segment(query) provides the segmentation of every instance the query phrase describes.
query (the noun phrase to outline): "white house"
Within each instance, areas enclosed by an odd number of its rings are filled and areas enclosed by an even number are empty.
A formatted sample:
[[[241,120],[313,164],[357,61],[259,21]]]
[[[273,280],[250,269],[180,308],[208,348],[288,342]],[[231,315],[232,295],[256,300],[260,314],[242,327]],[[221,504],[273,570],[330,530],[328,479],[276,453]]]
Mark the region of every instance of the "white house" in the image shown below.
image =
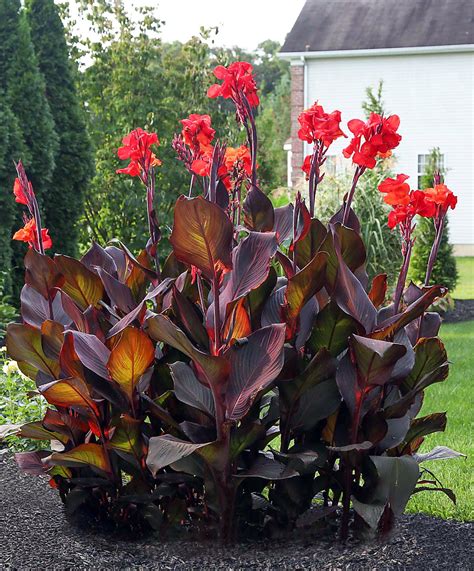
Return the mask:
[[[307,0],[281,50],[281,57],[290,60],[292,83],[292,125],[290,154],[291,158],[291,180],[294,184],[301,176],[300,166],[306,151],[297,136],[299,113],[318,100],[328,112],[338,108],[342,113],[344,122],[356,117],[363,118],[361,106],[367,86],[377,87],[383,79],[383,97],[387,113],[400,115],[402,142],[396,150],[397,172],[408,174],[413,186],[417,186],[418,176],[423,174],[424,160],[430,149],[439,146],[447,169],[446,183],[459,197],[458,207],[450,216],[450,237],[457,255],[474,255],[474,98],[473,83],[474,61],[474,0]],[[338,140],[330,152],[339,155],[346,141]]]

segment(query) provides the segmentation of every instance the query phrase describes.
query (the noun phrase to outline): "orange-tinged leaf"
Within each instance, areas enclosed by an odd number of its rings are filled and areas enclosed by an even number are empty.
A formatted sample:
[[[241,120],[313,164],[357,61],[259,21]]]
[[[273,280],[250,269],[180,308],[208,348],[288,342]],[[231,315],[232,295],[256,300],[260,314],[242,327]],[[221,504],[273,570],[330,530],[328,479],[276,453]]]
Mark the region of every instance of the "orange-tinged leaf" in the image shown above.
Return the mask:
[[[7,350],[10,357],[18,362],[18,366],[23,373],[35,381],[38,371],[51,375],[54,378],[59,376],[60,370],[59,363],[56,361],[47,357],[43,351],[42,342],[41,331],[34,327],[24,324],[10,324],[7,329],[7,335],[6,340]]]
[[[54,261],[49,257],[36,251],[31,247],[25,256],[24,262],[25,266],[25,283],[31,286],[46,299],[52,294],[54,295],[57,290],[52,289],[56,287],[61,287],[65,279],[58,270]]]
[[[233,233],[233,226],[226,214],[218,205],[210,202],[200,196],[191,199],[181,196],[176,203],[174,215],[174,225],[170,240],[173,246],[174,254],[178,260],[196,267],[201,270],[205,277],[212,280],[217,270],[226,268],[231,270],[232,266],[231,256]]]
[[[245,298],[240,298],[232,308],[225,320],[223,332],[223,337],[227,342],[231,342],[233,340],[246,337],[252,333],[252,329],[249,315],[245,307]],[[227,305],[229,309],[231,304]]]
[[[130,264],[131,268],[130,272],[125,282],[132,292],[133,295],[136,300],[141,300],[143,297],[147,286],[150,280],[143,270],[137,265]],[[149,257],[146,250],[142,250],[136,258],[139,263],[150,270],[152,270],[152,268]]]
[[[68,378],[55,381],[41,386],[39,390],[49,403],[57,406],[75,408],[91,411],[98,415],[97,405],[92,398],[88,387],[83,380],[76,378]]]
[[[41,326],[42,344],[43,349],[46,356],[54,360],[59,360],[60,353],[64,340],[64,326],[57,322],[48,320],[43,322]]]
[[[151,340],[142,330],[132,327],[127,327],[115,338],[111,338],[112,346],[112,350],[107,365],[109,371],[112,378],[118,383],[131,400],[136,385],[141,376],[151,365],[154,359],[154,346]]]
[[[45,464],[53,466],[55,465],[71,467],[80,467],[86,465],[96,468],[105,472],[109,471],[107,459],[103,447],[98,444],[89,443],[87,444],[82,444],[74,448],[67,452],[55,453],[44,459]]]
[[[295,323],[304,306],[324,285],[327,257],[327,252],[318,252],[312,260],[302,269],[290,278],[285,293],[285,315],[288,326],[293,336]]]
[[[387,274],[378,274],[373,279],[371,288],[369,292],[369,298],[377,309],[379,307],[384,303],[386,295],[387,289]]]
[[[60,255],[55,255],[54,260],[59,270],[65,277],[65,281],[61,289],[74,300],[83,311],[90,306],[96,306],[98,301],[102,299],[104,292],[103,285],[98,275],[89,270],[85,265],[71,257]]]

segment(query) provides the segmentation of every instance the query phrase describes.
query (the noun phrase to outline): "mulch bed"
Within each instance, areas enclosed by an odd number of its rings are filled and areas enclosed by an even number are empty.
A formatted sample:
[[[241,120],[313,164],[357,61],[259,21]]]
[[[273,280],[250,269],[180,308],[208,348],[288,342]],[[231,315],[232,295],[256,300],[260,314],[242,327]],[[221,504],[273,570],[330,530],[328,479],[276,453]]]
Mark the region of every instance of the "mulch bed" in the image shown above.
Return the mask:
[[[87,530],[79,529],[67,520],[58,495],[42,479],[20,473],[10,455],[0,451],[0,569],[73,569],[81,568],[112,569],[194,569],[198,570],[217,569],[319,569],[347,570],[364,569],[390,569],[437,570],[472,569],[474,562],[474,524],[441,520],[421,515],[407,515],[400,519],[397,535],[383,542],[370,543],[356,542],[343,546],[327,538],[296,537],[237,545],[226,549],[216,547],[209,542],[177,541],[160,542],[158,537],[131,541]]]
[[[445,313],[443,317],[443,321],[447,323],[452,323],[470,320],[474,320],[474,300],[460,300],[456,299],[454,308]]]

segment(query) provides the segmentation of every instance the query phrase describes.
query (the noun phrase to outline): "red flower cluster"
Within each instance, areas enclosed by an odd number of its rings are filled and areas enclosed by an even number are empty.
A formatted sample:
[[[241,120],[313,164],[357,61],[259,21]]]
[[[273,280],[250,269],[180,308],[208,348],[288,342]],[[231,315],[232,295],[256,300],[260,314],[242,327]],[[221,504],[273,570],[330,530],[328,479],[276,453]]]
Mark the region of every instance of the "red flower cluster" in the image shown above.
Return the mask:
[[[413,218],[417,215],[425,217],[433,217],[436,212],[436,208],[426,193],[420,190],[411,190],[409,185],[406,181],[409,177],[404,174],[398,174],[395,179],[391,178],[386,178],[378,187],[379,191],[385,194],[384,201],[393,208],[388,217],[388,226],[392,229],[399,225],[402,231],[411,233]]]
[[[211,98],[221,97],[233,99],[238,107],[241,103],[241,94],[244,94],[250,106],[256,108],[259,104],[259,100],[256,83],[253,74],[253,66],[247,62],[235,62],[226,67],[219,65],[214,70],[214,74],[218,80],[222,80],[222,84],[214,84],[208,90],[207,95]]]
[[[409,184],[405,182],[409,177],[404,174],[398,174],[395,179],[391,178],[385,179],[378,187],[379,191],[385,194],[384,201],[388,204],[394,206],[404,206],[410,203],[409,192],[410,194],[410,188]]]
[[[444,184],[437,184],[432,188],[428,188],[424,191],[426,195],[428,201],[434,204],[436,209],[440,213],[446,213],[449,208],[454,209],[457,203],[457,198],[451,190]]]
[[[24,227],[20,229],[13,235],[13,239],[16,240],[28,243],[30,248],[34,248],[38,250],[39,246],[38,244],[37,227],[35,219],[32,218],[26,222]],[[52,241],[49,235],[49,231],[46,229],[41,229],[41,234],[44,250],[48,249],[52,247]]]
[[[190,114],[188,118],[180,121],[183,126],[182,135],[184,142],[192,149],[195,154],[199,154],[208,151],[211,147],[211,143],[214,138],[215,131],[211,126],[211,119],[209,115]]]
[[[400,122],[399,116],[395,115],[385,118],[372,112],[367,122],[357,119],[349,120],[348,127],[354,136],[349,144],[343,151],[344,157],[349,158],[352,156],[353,163],[366,168],[373,168],[376,163],[376,157],[386,157],[391,155],[391,150],[398,146],[401,140],[401,136],[397,132]]]
[[[336,110],[331,113],[326,113],[321,105],[316,102],[313,106],[301,113],[298,118],[301,127],[298,132],[298,138],[311,144],[315,143],[320,139],[324,146],[328,147],[338,138],[342,136],[347,137],[340,128],[341,116],[341,112]]]
[[[16,178],[14,184],[13,191],[15,198],[15,202],[27,206],[29,202],[28,203],[28,198],[25,193],[22,186],[21,182],[19,178]]]
[[[225,185],[228,190],[231,188],[231,178],[237,179],[240,176],[250,176],[252,171],[251,155],[247,146],[243,145],[237,148],[226,147],[223,164],[218,168],[218,175]],[[193,172],[200,176],[210,176],[213,150],[212,147],[209,151],[205,153],[198,159],[194,160],[191,167]]]
[[[138,127],[122,139],[123,146],[118,149],[117,154],[121,160],[125,160],[130,159],[130,163],[127,167],[116,170],[117,173],[127,174],[131,176],[139,176],[147,172],[152,167],[161,165],[161,161],[155,156],[150,147],[155,144],[159,145],[159,141],[156,133],[149,133]]]

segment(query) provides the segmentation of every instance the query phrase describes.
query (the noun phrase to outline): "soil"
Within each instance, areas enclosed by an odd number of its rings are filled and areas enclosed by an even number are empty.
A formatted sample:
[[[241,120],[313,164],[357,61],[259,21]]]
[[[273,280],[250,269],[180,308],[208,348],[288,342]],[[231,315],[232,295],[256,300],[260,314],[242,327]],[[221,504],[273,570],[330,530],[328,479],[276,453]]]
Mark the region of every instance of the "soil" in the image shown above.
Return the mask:
[[[162,541],[156,536],[132,541],[89,529],[79,529],[68,521],[57,493],[49,487],[44,479],[20,473],[10,454],[0,450],[0,569],[71,569],[75,568],[160,570],[255,569],[275,570],[280,569],[330,569],[334,570],[385,569],[439,570],[472,569],[474,565],[474,524],[441,520],[422,515],[405,515],[399,521],[396,533],[390,539],[371,543],[357,542],[341,545],[333,537],[304,535],[235,545],[228,548],[217,547],[209,542],[181,541]]]
[[[445,313],[443,317],[443,321],[447,323],[452,323],[470,320],[474,320],[474,300],[461,300],[458,299],[454,300],[455,304],[453,309]]]

